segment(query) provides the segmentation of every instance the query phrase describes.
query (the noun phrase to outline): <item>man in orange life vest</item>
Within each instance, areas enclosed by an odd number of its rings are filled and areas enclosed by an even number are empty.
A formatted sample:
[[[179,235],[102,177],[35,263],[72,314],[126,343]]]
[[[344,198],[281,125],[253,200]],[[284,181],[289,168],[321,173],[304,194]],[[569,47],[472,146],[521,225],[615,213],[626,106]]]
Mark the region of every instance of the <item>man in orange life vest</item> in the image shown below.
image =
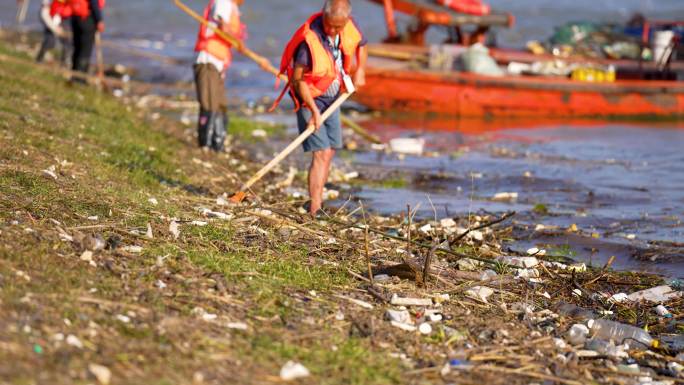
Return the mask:
[[[105,4],[105,0],[68,0],[72,15],[71,22],[73,39],[72,69],[76,71],[87,73],[89,68],[94,44],[96,32],[104,33],[105,27],[103,17],[103,11]],[[73,79],[79,81],[78,79]]]
[[[310,166],[308,179],[310,198],[309,212],[313,217],[321,210],[323,191],[336,150],[343,147],[339,110],[335,112],[326,122],[322,122],[321,114],[332,105],[343,89],[345,77],[353,73],[353,83],[357,89],[365,84],[365,68],[367,57],[367,41],[351,16],[352,7],[349,0],[325,0],[323,12],[312,15],[304,25],[299,28],[287,46],[281,62],[281,72],[288,75],[292,89],[291,94],[297,107],[297,119],[300,132],[306,130],[308,123],[312,120],[318,130],[303,143],[304,152],[312,152],[312,161]]]
[[[206,26],[201,24],[195,50],[197,54],[197,59],[193,68],[198,100],[200,104],[200,111],[198,125],[198,137],[199,147],[208,148],[216,152],[223,152],[228,125],[227,106],[227,100],[225,92],[225,74],[232,61],[231,45]],[[240,12],[238,6],[242,5],[243,0],[210,0],[204,12],[204,17],[213,27],[241,40],[245,38],[245,28],[240,19]]]

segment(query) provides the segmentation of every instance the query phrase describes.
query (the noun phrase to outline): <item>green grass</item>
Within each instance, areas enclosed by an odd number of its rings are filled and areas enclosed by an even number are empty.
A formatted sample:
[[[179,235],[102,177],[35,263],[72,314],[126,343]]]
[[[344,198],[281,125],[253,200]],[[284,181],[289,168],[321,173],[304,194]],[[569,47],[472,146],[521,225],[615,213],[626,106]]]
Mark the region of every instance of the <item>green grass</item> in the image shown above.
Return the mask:
[[[112,369],[116,383],[190,383],[199,370],[218,377],[222,382],[250,383],[266,375],[275,375],[287,359],[298,359],[312,371],[317,384],[382,384],[402,382],[400,364],[365,339],[348,337],[348,329],[324,327],[324,333],[300,341],[294,337],[311,331],[298,324],[306,316],[326,317],[339,306],[323,299],[315,306],[292,299],[294,294],[315,290],[323,296],[352,283],[346,269],[352,262],[337,266],[310,262],[312,251],[304,244],[283,242],[272,229],[258,238],[244,238],[242,224],[213,223],[205,227],[183,226],[181,240],[175,241],[167,234],[168,221],[161,217],[197,218],[197,198],[181,188],[187,184],[203,186],[210,174],[187,160],[205,156],[183,140],[182,131],[155,126],[141,118],[144,114],[92,89],[79,86],[68,87],[64,79],[26,63],[2,62],[0,75],[0,323],[13,326],[0,331],[0,346],[17,348],[0,350],[0,362],[14,362],[13,366],[0,366],[0,377],[14,383],[50,382],[56,384],[91,383],[86,364],[93,362],[103,363]],[[121,237],[125,245],[140,244],[145,250],[140,256],[107,251],[96,252],[97,269],[78,259],[83,250],[76,244],[59,241],[53,219],[63,227],[111,224],[101,228],[84,227],[80,233]],[[196,306],[251,323],[265,330],[239,333],[211,326],[191,315]],[[243,305],[230,305],[212,300],[213,287],[204,281],[216,274],[224,277],[230,296]],[[261,127],[273,136],[280,127],[258,124],[243,118],[232,118],[231,131],[238,137],[251,138],[250,131]],[[83,350],[55,346],[53,334],[77,334],[86,346]],[[126,325],[113,317],[143,307],[151,314],[141,313]],[[149,222],[154,229],[155,239],[132,236],[130,229],[145,228]],[[208,359],[213,353],[239,358],[243,365]],[[17,58],[23,57],[0,44],[0,54]],[[81,302],[84,296],[109,302],[101,305]],[[273,317],[282,321],[260,325],[256,319]],[[41,172],[54,165],[57,181]],[[30,282],[17,278],[19,269],[30,276]],[[168,282],[166,290],[156,289],[156,281]],[[86,333],[93,323],[97,325],[97,335]],[[20,329],[30,324],[34,331],[24,334]],[[154,207],[147,200],[154,196],[160,203]],[[32,351],[35,344],[42,346],[41,355]],[[157,266],[157,257],[165,257],[163,266]],[[88,221],[89,216],[98,216],[98,222]],[[390,187],[405,184],[396,180]]]
[[[533,208],[533,212],[539,215],[548,215],[550,211],[547,205],[540,203],[538,204],[536,204]]]

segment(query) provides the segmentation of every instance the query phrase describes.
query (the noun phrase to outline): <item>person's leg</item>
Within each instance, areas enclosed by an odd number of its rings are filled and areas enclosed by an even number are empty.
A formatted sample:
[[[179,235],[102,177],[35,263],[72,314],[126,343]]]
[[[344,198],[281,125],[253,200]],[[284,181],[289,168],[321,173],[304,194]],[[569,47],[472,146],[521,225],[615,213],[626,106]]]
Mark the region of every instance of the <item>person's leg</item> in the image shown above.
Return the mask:
[[[332,148],[325,150],[325,173],[323,181],[323,187],[327,183],[332,163],[332,159],[333,160],[336,153],[336,150]]]
[[[196,64],[193,68],[197,94],[197,98],[200,105],[200,110],[198,120],[198,145],[201,147],[209,147],[211,143],[210,141],[211,137],[210,133],[212,128],[212,115],[210,109],[209,79],[207,73],[208,64]]]
[[[308,180],[309,184],[309,191],[311,203],[309,212],[313,217],[322,208],[322,197],[327,173],[329,153],[329,148],[324,150],[314,151],[312,154],[312,160],[309,171],[309,176]]]
[[[76,71],[79,59],[78,59],[81,55],[82,48],[81,45],[81,37],[82,32],[81,23],[81,19],[76,16],[71,17],[73,50],[72,53],[72,70]]]
[[[58,40],[61,46],[61,55],[60,60],[61,64],[65,67],[68,67],[68,63],[69,59],[71,56],[71,45],[67,38],[59,38]]]
[[[309,170],[308,180],[310,201],[309,212],[313,217],[322,207],[322,196],[324,187],[328,172],[329,159],[331,159],[330,150],[330,145],[326,127],[324,124],[320,129],[306,139],[303,143],[303,148],[305,152],[312,152],[312,159]],[[312,116],[311,111],[307,108],[301,108],[297,113],[297,121],[300,134],[305,131]]]
[[[45,56],[47,52],[55,47],[56,42],[56,38],[53,32],[49,28],[45,27],[42,43],[40,49],[36,58],[36,61],[40,63],[44,61]]]
[[[213,125],[213,135],[211,139],[211,148],[216,152],[220,152],[224,151],[225,141],[227,134],[228,121],[227,112],[227,99],[224,79],[221,76],[220,72],[212,65],[211,80],[211,88],[212,110],[214,120]]]
[[[88,72],[89,67],[95,41],[96,26],[93,18],[89,16],[86,20],[76,17],[80,29],[80,33],[77,39],[75,36],[75,44],[77,40],[80,47],[78,56],[74,55],[76,62],[73,64],[74,70],[86,73]]]

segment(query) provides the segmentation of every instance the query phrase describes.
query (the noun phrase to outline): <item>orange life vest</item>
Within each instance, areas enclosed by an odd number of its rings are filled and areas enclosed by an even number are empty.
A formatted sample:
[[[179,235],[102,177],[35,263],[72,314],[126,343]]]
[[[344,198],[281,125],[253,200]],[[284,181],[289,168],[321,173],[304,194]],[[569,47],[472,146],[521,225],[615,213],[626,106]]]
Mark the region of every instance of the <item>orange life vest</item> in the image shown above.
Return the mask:
[[[50,11],[50,16],[54,17],[58,15],[64,20],[72,16],[72,9],[70,5],[68,0],[53,0],[51,4]]]
[[[333,82],[341,77],[332,54],[326,48],[321,41],[318,34],[311,29],[311,24],[323,14],[319,12],[313,15],[296,31],[284,50],[280,67],[280,74],[286,74],[290,81],[270,110],[274,110],[288,89],[295,102],[295,108],[299,110],[299,102],[292,90],[292,78],[294,70],[294,55],[302,42],[306,42],[311,54],[311,70],[304,74],[303,79],[308,86],[313,98],[323,95]],[[340,34],[340,47],[343,57],[343,69],[346,74],[351,73],[354,56],[363,38],[362,34],[351,19],[350,19]]]
[[[231,44],[212,31],[210,28],[202,23],[199,30],[197,41],[195,48],[195,52],[205,51],[224,62],[226,69],[231,63],[232,59]],[[231,13],[231,18],[229,22],[229,28],[232,35],[239,39],[245,38],[245,27],[241,22],[238,8],[235,4]],[[215,0],[210,0],[204,11],[204,19],[210,22],[214,21],[211,17],[211,13]]]
[[[91,11],[90,6],[88,0],[68,0],[73,16],[78,16],[84,19],[88,18]],[[98,0],[100,8],[103,10],[106,4],[106,0]]]

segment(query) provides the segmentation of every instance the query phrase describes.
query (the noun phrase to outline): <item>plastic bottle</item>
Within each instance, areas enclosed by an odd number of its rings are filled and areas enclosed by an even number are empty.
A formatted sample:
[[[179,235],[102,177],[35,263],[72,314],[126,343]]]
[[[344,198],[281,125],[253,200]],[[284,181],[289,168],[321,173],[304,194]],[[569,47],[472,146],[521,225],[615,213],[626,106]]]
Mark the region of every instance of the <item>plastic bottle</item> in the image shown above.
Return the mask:
[[[651,337],[649,333],[639,328],[633,326],[627,325],[612,321],[599,319],[601,320],[595,320],[591,326],[594,337],[607,340],[612,340],[617,344],[628,344],[633,348],[645,348],[658,347],[659,342]]]

